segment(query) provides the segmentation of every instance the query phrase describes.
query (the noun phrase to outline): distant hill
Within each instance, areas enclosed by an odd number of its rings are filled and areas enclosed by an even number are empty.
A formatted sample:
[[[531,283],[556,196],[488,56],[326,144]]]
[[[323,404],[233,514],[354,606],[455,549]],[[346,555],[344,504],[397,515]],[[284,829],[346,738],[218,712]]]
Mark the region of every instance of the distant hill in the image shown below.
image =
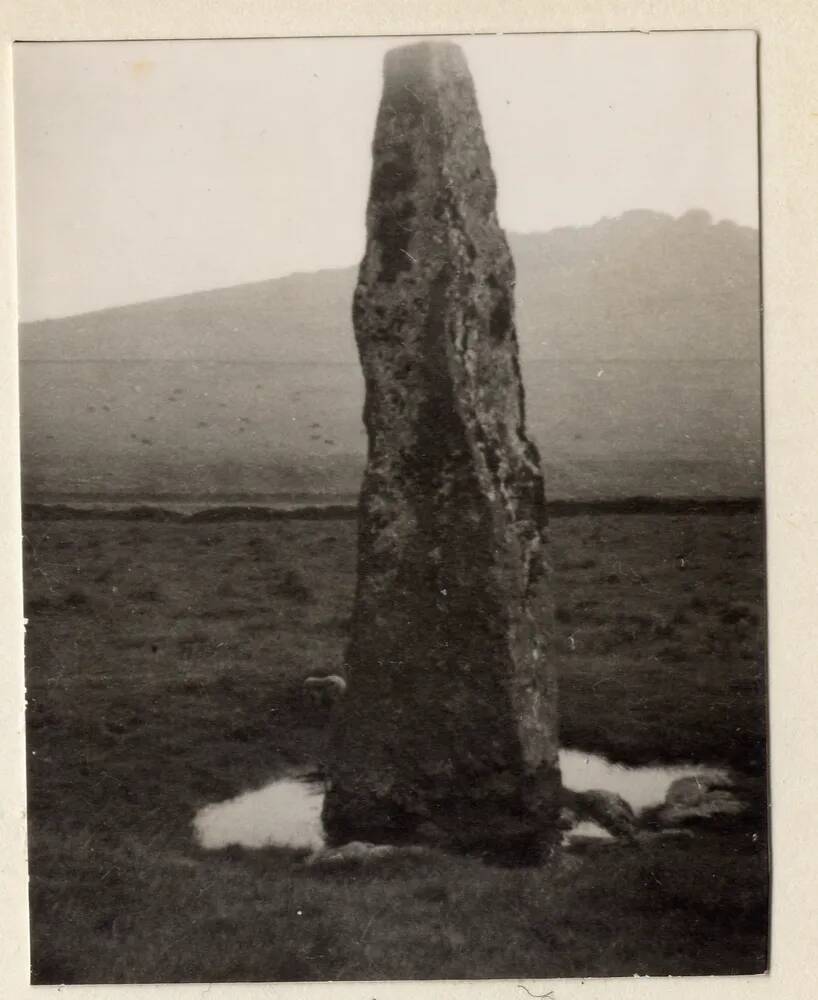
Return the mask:
[[[604,219],[592,226],[509,236],[517,271],[517,321],[521,349],[528,359],[591,358],[673,359],[689,361],[722,358],[756,359],[759,354],[758,233],[727,221],[713,225],[707,212],[692,211],[678,219],[648,211],[631,211],[614,220]],[[21,357],[26,360],[166,360],[332,362],[357,363],[350,317],[350,304],[357,271],[356,267],[290,275],[272,280],[114,308],[66,318],[21,325]]]
[[[648,211],[632,211],[615,220],[604,219],[591,227],[558,229],[548,233],[512,236],[511,242],[518,270],[517,302],[521,347],[528,358],[611,358],[640,360],[669,359],[689,361],[715,359],[757,360],[760,352],[759,251],[758,231],[726,221],[713,225],[707,212],[692,211],[678,219]]]
[[[28,496],[83,492],[98,494],[355,494],[366,447],[361,422],[362,384],[349,314],[356,267],[308,273],[20,326],[24,485]],[[517,268],[516,302],[529,425],[543,452],[552,497],[750,493],[760,488],[760,384],[757,232],[695,211],[678,218],[636,210],[591,226],[509,237]]]

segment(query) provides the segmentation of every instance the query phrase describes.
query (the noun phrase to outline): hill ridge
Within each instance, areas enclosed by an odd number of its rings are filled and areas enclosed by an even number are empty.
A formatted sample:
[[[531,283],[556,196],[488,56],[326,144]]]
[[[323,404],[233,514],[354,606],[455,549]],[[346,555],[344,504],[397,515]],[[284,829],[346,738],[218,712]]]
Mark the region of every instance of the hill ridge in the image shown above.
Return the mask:
[[[758,231],[728,221],[713,223],[705,212],[693,211],[679,217],[634,209],[615,219],[602,219],[590,226],[562,227],[543,233],[509,233],[517,271],[516,314],[521,351],[527,358],[706,358],[759,356]],[[357,363],[351,324],[351,303],[357,271],[356,265],[309,271],[101,309],[61,318],[41,319],[20,324],[21,359],[128,360],[292,360],[306,362],[332,358]]]

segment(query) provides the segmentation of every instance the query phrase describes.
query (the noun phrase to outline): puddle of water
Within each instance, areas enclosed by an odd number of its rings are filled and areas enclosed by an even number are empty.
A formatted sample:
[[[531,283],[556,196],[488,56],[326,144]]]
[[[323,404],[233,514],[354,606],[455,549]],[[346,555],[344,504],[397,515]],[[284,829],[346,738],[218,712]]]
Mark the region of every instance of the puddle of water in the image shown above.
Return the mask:
[[[637,814],[647,808],[659,805],[664,801],[670,785],[677,779],[696,775],[717,773],[723,781],[728,777],[724,771],[695,765],[655,766],[632,768],[610,762],[603,757],[574,750],[561,750],[559,756],[563,785],[574,791],[605,790],[619,795],[628,802]]]
[[[224,802],[212,804],[199,811],[194,820],[194,830],[198,844],[205,849],[218,849],[233,845],[254,848],[273,846],[317,850],[324,846],[325,838],[321,818],[324,793],[322,785],[291,777],[277,780],[258,790],[247,792]]]
[[[233,845],[254,848],[272,846],[318,850],[326,844],[321,819],[324,791],[320,783],[291,776],[275,780],[261,789],[244,793],[232,799],[205,807],[194,818],[194,830],[198,844],[205,849],[218,849]],[[662,803],[673,780],[714,770],[693,765],[663,766],[631,768],[609,762],[604,757],[573,750],[561,750],[559,758],[564,786],[575,791],[604,790],[616,793],[626,800],[637,814],[645,809]],[[609,838],[610,834],[595,823],[584,821],[572,828],[570,835]]]

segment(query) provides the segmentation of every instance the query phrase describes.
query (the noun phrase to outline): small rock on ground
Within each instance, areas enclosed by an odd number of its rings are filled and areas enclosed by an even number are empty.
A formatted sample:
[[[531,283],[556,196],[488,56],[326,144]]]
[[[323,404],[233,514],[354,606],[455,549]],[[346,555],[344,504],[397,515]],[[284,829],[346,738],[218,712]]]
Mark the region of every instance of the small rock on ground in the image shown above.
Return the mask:
[[[385,844],[376,844],[360,841],[353,841],[336,847],[327,847],[313,853],[306,860],[306,864],[311,867],[330,867],[348,864],[364,864],[387,857],[398,856],[420,856],[427,853],[427,849],[419,845],[400,846]]]
[[[747,810],[747,804],[735,793],[733,780],[724,772],[713,771],[678,779],[669,787],[664,803],[655,813],[655,822],[662,827],[676,827],[723,817],[735,817]]]
[[[560,827],[564,828],[563,824],[571,818],[575,821],[590,821],[601,827],[614,837],[632,839],[636,832],[636,817],[630,804],[618,794],[603,790],[592,790],[580,792],[563,789],[564,801],[563,808],[560,817]]]

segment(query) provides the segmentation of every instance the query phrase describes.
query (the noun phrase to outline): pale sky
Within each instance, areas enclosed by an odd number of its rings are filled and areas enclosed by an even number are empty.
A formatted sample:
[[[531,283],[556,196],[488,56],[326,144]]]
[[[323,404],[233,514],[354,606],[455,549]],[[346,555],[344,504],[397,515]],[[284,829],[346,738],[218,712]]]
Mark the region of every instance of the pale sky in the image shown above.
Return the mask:
[[[22,320],[52,317],[309,270],[357,263],[363,251],[372,136],[380,93],[383,53],[405,39],[366,38],[226,41],[17,44],[14,51],[20,299]],[[499,220],[510,231],[545,231],[560,226],[585,225],[638,207],[680,215],[694,207],[754,227],[758,221],[755,35],[747,31],[459,37],[472,70],[497,179]]]

